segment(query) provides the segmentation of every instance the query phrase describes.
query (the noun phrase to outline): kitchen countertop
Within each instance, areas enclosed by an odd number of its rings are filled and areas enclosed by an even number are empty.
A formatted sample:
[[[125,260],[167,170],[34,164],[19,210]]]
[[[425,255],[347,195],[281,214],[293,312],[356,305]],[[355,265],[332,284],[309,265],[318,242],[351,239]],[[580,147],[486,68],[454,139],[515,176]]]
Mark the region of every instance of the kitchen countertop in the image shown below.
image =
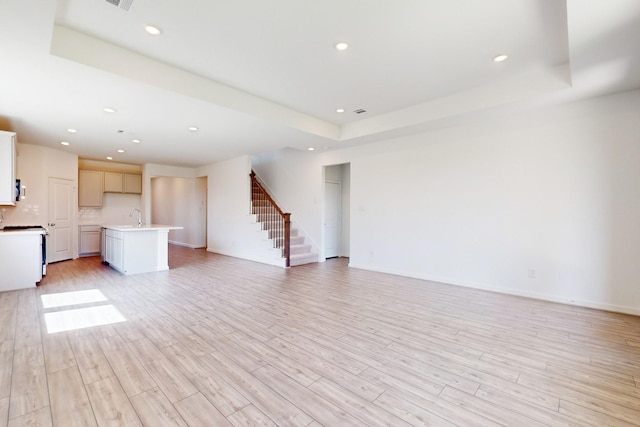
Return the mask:
[[[127,232],[152,231],[159,231],[174,230],[183,229],[183,226],[176,226],[156,224],[152,224],[150,225],[145,225],[141,227],[134,226],[130,225],[102,225],[103,228],[110,229],[118,231]]]
[[[8,231],[0,230],[0,236],[16,235],[37,234],[43,234],[43,230],[42,229],[36,230],[32,229],[30,230],[14,230]]]

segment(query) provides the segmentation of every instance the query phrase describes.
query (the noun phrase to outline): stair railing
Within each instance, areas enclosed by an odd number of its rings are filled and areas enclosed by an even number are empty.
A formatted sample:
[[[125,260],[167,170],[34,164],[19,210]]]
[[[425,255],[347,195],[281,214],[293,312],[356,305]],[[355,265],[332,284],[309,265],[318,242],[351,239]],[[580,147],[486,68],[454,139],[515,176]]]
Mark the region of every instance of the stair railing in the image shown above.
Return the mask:
[[[251,213],[257,215],[258,221],[260,221],[264,230],[268,230],[269,236],[273,241],[274,247],[282,249],[282,255],[286,260],[286,267],[290,267],[290,250],[291,214],[283,211],[272,198],[260,183],[257,178],[253,170],[250,175],[251,179]]]

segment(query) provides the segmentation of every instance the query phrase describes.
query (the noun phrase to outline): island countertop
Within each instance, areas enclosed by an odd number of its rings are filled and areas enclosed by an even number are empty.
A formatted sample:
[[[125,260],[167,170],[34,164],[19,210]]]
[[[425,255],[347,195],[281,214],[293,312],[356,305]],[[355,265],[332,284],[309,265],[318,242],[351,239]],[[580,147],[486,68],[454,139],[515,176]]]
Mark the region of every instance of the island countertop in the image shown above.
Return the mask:
[[[157,224],[152,224],[150,225],[145,225],[141,227],[130,225],[101,225],[102,228],[125,232],[151,231],[163,231],[183,229],[183,226],[177,226]]]

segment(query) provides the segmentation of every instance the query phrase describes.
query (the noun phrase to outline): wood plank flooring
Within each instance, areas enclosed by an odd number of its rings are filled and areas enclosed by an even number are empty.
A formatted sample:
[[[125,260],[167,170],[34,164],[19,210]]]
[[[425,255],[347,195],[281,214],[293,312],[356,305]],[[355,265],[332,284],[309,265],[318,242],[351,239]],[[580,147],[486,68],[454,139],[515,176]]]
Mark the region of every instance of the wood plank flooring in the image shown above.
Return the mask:
[[[532,300],[348,268],[344,258],[287,270],[170,245],[170,272],[123,276],[91,257],[49,265],[48,275],[37,289],[0,293],[0,426],[424,426],[640,426],[640,318],[636,317]],[[104,318],[97,313],[120,313],[125,321],[48,333],[54,314],[71,316],[69,326],[87,318],[96,325]],[[74,296],[76,291],[98,290],[105,298],[77,300],[46,308],[41,296]]]

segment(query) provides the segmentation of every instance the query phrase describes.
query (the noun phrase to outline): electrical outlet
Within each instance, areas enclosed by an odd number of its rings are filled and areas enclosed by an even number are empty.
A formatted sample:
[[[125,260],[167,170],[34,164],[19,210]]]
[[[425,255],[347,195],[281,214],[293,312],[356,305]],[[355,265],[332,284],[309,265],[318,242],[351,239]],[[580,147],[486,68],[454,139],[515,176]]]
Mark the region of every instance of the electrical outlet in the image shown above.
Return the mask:
[[[534,269],[528,269],[528,277],[534,279],[532,278],[536,278],[536,270]]]

